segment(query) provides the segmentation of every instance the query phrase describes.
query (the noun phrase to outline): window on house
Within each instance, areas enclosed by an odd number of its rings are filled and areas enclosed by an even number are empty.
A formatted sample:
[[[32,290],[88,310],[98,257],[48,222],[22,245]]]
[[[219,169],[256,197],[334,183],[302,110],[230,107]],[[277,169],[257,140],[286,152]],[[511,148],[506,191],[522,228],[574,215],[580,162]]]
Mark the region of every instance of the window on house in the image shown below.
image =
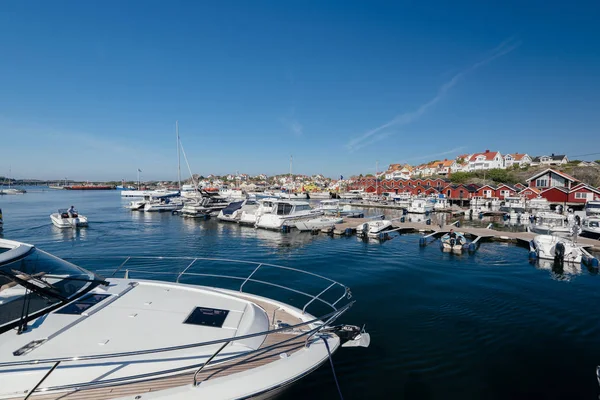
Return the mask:
[[[447,190],[447,197],[450,197],[451,195],[451,190]]]
[[[536,179],[536,187],[547,187],[548,185],[548,180],[546,178]]]
[[[576,192],[575,194],[575,198],[578,199],[587,199],[587,193],[583,192]]]

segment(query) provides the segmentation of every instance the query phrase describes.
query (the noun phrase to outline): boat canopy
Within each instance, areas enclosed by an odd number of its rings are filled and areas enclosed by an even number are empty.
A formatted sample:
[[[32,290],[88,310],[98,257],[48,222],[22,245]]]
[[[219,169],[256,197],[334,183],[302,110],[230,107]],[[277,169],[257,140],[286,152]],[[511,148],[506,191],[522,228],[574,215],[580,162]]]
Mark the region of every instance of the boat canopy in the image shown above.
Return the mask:
[[[53,256],[30,245],[25,245],[10,241],[0,239],[0,333],[12,328],[18,324],[37,317],[81,295],[104,281],[93,273]]]

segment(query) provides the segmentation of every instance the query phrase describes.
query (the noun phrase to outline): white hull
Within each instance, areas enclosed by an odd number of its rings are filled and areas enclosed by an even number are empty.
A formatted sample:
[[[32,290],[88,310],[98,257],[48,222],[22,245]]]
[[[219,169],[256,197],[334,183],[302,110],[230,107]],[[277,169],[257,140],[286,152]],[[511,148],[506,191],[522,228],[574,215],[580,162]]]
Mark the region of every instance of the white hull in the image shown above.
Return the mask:
[[[432,212],[434,207],[432,202],[428,200],[422,199],[416,199],[411,202],[407,209],[409,213],[423,214]]]
[[[181,203],[170,203],[166,204],[156,203],[146,203],[144,206],[144,211],[149,212],[156,212],[173,211],[181,209],[184,205]]]
[[[381,233],[392,228],[392,222],[388,220],[378,220],[366,222],[357,226],[356,229],[357,235],[361,236],[376,237]]]
[[[144,197],[148,196],[153,197],[169,197],[176,196],[180,193],[178,191],[156,190],[124,190],[120,192],[122,197]]]
[[[309,192],[309,195],[311,199],[329,199],[331,196],[329,192]]]
[[[139,211],[143,211],[144,209],[145,204],[146,206],[147,201],[143,200],[139,201],[132,201],[125,207],[131,210]]]
[[[553,227],[544,225],[530,224],[529,231],[535,233],[542,235],[550,235],[557,236],[565,238],[568,238],[572,236],[571,228],[566,227]]]
[[[88,227],[88,222],[87,217],[80,215],[74,218],[62,218],[60,213],[55,213],[50,215],[51,220],[54,226],[62,229],[67,228],[71,228]]]
[[[570,240],[550,235],[539,235],[534,238],[530,244],[530,251],[534,251],[539,259],[554,260],[560,252],[559,248],[557,254],[557,245],[559,244],[563,246],[564,250],[564,262],[580,263],[582,259],[583,253],[580,246],[577,245]]]
[[[287,215],[279,215],[271,213],[263,215],[257,218],[256,225],[257,228],[270,229],[281,229],[285,225],[292,226],[299,221],[312,219],[318,216],[323,215],[323,212],[319,210],[311,210],[307,212],[301,212],[293,214]]]
[[[309,231],[327,228],[332,227],[336,224],[343,222],[343,218],[327,217],[321,217],[323,218],[318,218],[302,221],[296,222],[295,227],[301,231]]]

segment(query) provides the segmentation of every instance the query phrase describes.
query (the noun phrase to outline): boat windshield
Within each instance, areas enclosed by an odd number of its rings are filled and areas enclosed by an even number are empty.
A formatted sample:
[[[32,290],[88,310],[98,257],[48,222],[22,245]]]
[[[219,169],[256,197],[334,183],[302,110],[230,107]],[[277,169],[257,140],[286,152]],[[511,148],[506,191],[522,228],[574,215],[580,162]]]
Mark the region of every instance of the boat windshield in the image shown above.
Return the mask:
[[[600,209],[600,202],[592,203],[590,203],[588,202],[585,207],[587,209]]]
[[[85,291],[103,282],[101,278],[90,272],[35,248],[31,248],[24,256],[0,261],[0,332],[10,328],[20,321],[25,321],[30,318],[36,318],[40,312],[61,304],[77,297]]]

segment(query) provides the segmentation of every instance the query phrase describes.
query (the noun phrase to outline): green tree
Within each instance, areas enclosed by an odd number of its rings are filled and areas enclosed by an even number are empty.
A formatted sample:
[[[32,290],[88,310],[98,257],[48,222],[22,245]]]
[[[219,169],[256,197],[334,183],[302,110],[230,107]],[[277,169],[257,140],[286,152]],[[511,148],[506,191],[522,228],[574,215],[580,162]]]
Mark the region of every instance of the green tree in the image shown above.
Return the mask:
[[[454,172],[450,177],[451,182],[456,183],[464,183],[473,178],[475,174],[468,172]]]

